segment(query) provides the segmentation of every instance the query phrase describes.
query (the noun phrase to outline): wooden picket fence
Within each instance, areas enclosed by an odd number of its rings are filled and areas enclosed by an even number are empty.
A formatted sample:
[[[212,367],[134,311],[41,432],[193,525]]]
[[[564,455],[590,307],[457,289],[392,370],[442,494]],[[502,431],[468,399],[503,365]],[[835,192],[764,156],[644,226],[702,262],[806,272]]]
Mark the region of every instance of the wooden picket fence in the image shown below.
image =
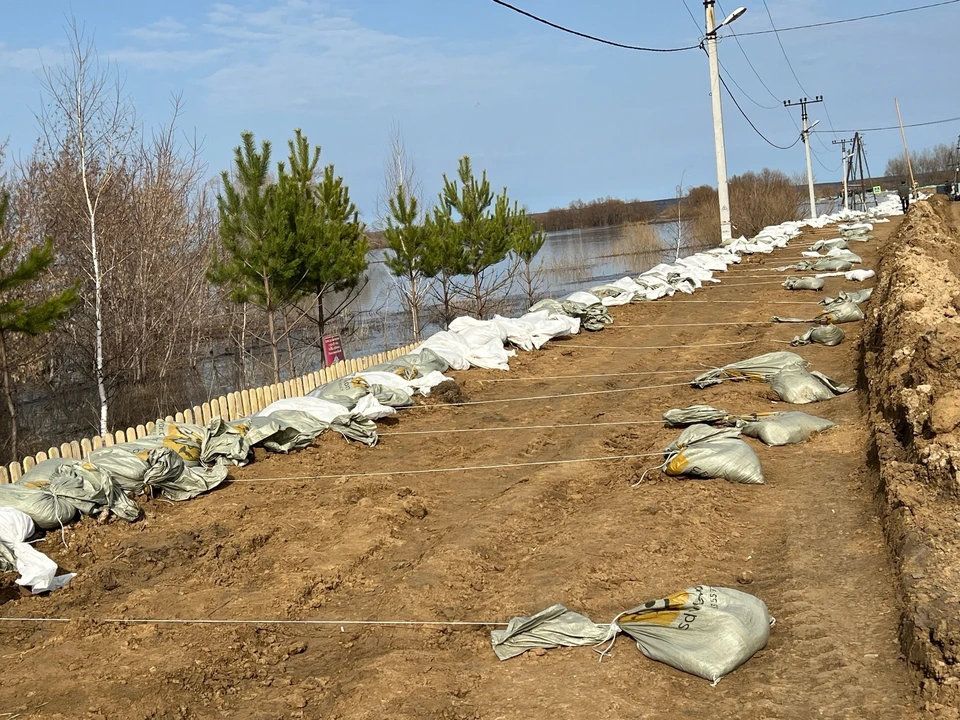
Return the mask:
[[[169,422],[205,424],[217,417],[230,421],[258,412],[277,400],[303,396],[322,385],[406,354],[417,347],[415,343],[386,352],[342,361],[323,369],[281,383],[234,392],[163,418]],[[154,430],[156,422],[149,422],[101,436],[72,441],[0,467],[0,485],[17,481],[23,474],[38,463],[51,458],[83,459],[99,448],[142,438]]]

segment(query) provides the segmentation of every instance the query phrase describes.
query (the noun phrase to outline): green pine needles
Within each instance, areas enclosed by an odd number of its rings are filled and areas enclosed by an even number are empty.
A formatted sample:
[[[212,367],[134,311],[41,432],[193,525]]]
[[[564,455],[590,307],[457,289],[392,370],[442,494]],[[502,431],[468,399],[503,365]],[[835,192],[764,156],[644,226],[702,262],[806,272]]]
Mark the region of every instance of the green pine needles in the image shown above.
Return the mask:
[[[4,242],[0,247],[0,369],[2,373],[3,389],[10,421],[11,454],[15,459],[19,454],[19,421],[12,386],[12,368],[7,345],[9,337],[16,334],[36,336],[52,331],[58,321],[68,316],[71,309],[78,299],[78,290],[76,286],[61,290],[51,290],[45,286],[43,280],[55,259],[52,238],[47,238],[42,245],[31,247],[18,256],[12,241]],[[9,206],[9,194],[3,191],[0,195],[0,237],[6,236],[6,217]]]
[[[208,278],[215,284],[226,288],[233,302],[254,304],[265,313],[275,381],[280,382],[279,343],[288,340],[295,325],[287,322],[286,310],[293,310],[302,318],[308,313],[299,306],[307,301],[315,307],[318,339],[322,337],[330,320],[340,314],[356,297],[367,266],[368,243],[355,205],[350,199],[348,187],[329,164],[317,178],[321,147],[311,145],[298,128],[289,143],[288,163],[278,162],[276,179],[269,177],[271,144],[264,140],[258,149],[252,132],[242,133],[242,145],[235,149],[233,173],[222,172],[223,191],[218,197],[222,251],[213,253]],[[279,332],[275,314],[283,312],[284,330]],[[337,302],[329,303],[329,297],[340,294]]]

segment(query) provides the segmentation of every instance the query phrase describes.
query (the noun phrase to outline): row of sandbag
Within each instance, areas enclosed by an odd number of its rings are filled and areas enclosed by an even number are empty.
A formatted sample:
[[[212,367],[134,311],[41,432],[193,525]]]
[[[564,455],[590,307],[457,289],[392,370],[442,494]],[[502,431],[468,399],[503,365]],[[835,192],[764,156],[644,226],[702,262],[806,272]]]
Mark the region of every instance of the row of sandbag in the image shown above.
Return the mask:
[[[65,576],[55,577],[57,565],[25,542],[38,530],[59,529],[80,515],[97,516],[106,511],[131,522],[141,516],[136,496],[157,495],[172,501],[184,501],[215,488],[227,479],[227,465],[244,465],[252,460],[255,446],[274,452],[286,452],[307,447],[321,433],[329,429],[371,446],[377,439],[375,419],[396,410],[379,402],[409,402],[409,394],[378,386],[376,396],[366,388],[362,397],[346,402],[351,407],[321,398],[299,398],[304,407],[284,407],[290,401],[279,401],[253,416],[228,422],[216,417],[205,425],[158,422],[153,432],[139,439],[98,449],[83,460],[53,458],[37,464],[14,483],[0,486],[0,571],[19,571],[18,582],[38,593],[62,587]]]
[[[650,601],[617,616],[609,625],[599,625],[559,604],[534,615],[513,618],[506,629],[493,631],[491,638],[495,653],[503,661],[531,649],[547,649],[562,646],[606,646],[605,653],[622,631],[634,640],[643,655],[716,683],[766,646],[773,621],[763,601],[751,595],[727,588],[696,586],[663,599]],[[805,441],[813,433],[835,427],[833,422],[800,412],[736,415],[705,404],[667,411],[663,417],[667,427],[685,427],[681,435],[663,451],[666,459],[661,469],[668,474],[710,478],[723,477],[734,482],[763,483],[763,476],[757,456],[740,436],[755,437],[772,446]],[[823,400],[851,390],[820,373],[807,371],[807,363],[795,353],[777,351],[704,372],[691,382],[700,389],[727,380],[754,380],[770,382],[775,392],[789,403],[805,403]],[[857,313],[848,308],[868,299],[871,291],[841,295],[836,300],[827,298],[825,311],[810,321],[819,324],[802,338],[834,345],[842,339],[842,330],[833,323],[846,321]],[[744,242],[732,244],[740,251],[768,252],[766,244],[784,243],[800,231],[788,224],[759,238],[755,249]],[[619,298],[619,291],[632,291],[628,283],[620,281],[613,287],[591,289],[600,298]]]
[[[687,475],[706,478],[719,477],[735,482],[761,484],[764,480],[759,459],[750,447],[739,439],[741,435],[757,438],[771,446],[805,441],[812,434],[835,426],[830,421],[800,412],[772,413],[740,416],[706,405],[696,405],[686,408],[670,410],[663,416],[669,427],[687,427],[678,439],[664,449],[665,461],[661,468],[667,475]],[[805,360],[795,353],[779,351],[753,357],[704,372],[691,382],[695,387],[703,388],[723,382],[748,380],[766,382],[782,401],[792,404],[806,404],[828,400],[853,389],[817,371],[810,371]],[[858,304],[869,299],[873,288],[852,293],[840,292],[839,297],[823,299],[824,311],[810,319],[774,317],[775,322],[801,322],[818,324],[803,335],[794,338],[792,345],[816,343],[831,346],[841,343],[845,336],[838,323],[853,322],[865,318]]]

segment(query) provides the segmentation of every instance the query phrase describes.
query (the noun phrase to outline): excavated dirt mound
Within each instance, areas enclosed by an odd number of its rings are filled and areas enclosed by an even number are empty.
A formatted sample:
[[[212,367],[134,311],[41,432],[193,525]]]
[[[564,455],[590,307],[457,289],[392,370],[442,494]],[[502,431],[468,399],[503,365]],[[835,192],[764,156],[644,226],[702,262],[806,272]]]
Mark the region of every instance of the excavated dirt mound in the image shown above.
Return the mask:
[[[898,579],[905,606],[901,635],[904,652],[929,680],[923,685],[928,708],[944,718],[960,718],[960,530],[960,342],[960,236],[956,225],[960,208],[941,197],[915,205],[893,239],[884,246],[878,282],[864,336],[864,367],[869,389],[871,427],[874,435],[888,538],[898,558]]]
[[[770,256],[749,258],[695,295],[613,309],[617,325],[513,357],[510,372],[474,370],[453,374],[474,401],[511,401],[453,407],[419,406],[382,425],[382,441],[372,449],[327,433],[313,447],[285,456],[258,454],[254,464],[231,473],[239,481],[183,504],[148,501],[139,523],[81,521],[47,537],[37,546],[78,577],[64,589],[43,597],[12,597],[0,607],[0,616],[64,619],[60,622],[0,622],[0,712],[24,718],[256,718],[457,720],[710,717],[800,720],[827,718],[906,720],[918,717],[917,677],[901,656],[895,575],[874,500],[876,484],[866,461],[870,437],[860,391],[802,409],[839,425],[801,445],[768,448],[751,439],[767,480],[761,487],[667,477],[654,470],[635,488],[633,484],[663,457],[653,457],[680,434],[660,423],[663,411],[702,402],[740,414],[797,408],[773,401],[766,383],[728,383],[698,391],[687,383],[702,370],[779,349],[807,327],[764,324],[774,315],[814,316],[821,293],[784,291],[776,267],[796,261],[808,242],[837,235],[830,229],[809,234]],[[339,621],[503,621],[561,603],[602,623],[641,603],[699,583],[739,588],[761,597],[777,620],[767,647],[714,688],[707,682],[646,658],[625,638],[601,664],[590,647],[534,652],[500,663],[491,649],[488,626],[366,626]],[[819,370],[849,385],[858,375],[861,323],[850,323],[842,346],[793,348]],[[877,241],[855,246],[866,267],[875,267],[877,249],[897,223],[877,225]],[[864,286],[828,277],[825,294]],[[329,620],[334,624],[280,624],[269,620]],[[645,456],[566,464],[572,459]],[[225,621],[219,625],[156,620]]]

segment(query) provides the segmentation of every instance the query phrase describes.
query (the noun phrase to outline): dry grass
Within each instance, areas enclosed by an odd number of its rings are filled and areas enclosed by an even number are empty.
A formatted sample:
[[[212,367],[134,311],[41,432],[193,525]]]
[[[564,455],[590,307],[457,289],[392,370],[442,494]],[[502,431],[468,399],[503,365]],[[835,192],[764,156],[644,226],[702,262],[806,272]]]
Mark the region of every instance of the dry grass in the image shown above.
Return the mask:
[[[735,236],[753,237],[765,227],[803,218],[805,199],[800,180],[776,170],[764,169],[758,173],[750,172],[732,178],[729,184],[731,213]],[[716,190],[698,188],[685,201],[685,213],[691,222],[692,238],[707,244],[718,244],[720,240],[719,213]]]
[[[645,260],[657,258],[656,262],[664,251],[664,247],[659,233],[655,227],[646,222],[641,221],[626,224],[619,229],[619,233],[613,249],[614,254]]]

